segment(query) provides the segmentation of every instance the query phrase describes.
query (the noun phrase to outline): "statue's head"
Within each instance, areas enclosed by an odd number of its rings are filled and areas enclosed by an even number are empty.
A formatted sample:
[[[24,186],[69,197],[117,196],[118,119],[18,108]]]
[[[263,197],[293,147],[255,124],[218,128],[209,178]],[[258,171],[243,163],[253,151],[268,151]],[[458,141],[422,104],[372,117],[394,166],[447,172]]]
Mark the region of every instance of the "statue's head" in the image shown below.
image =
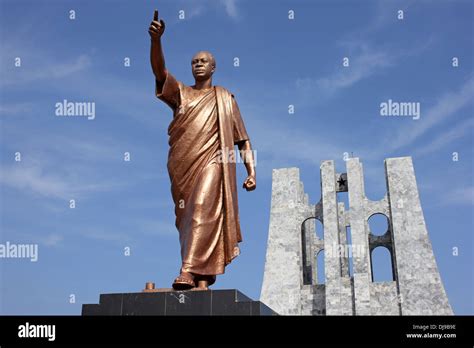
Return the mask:
[[[216,65],[215,60],[213,56],[210,52],[206,51],[201,51],[196,53],[192,59],[191,66],[192,64],[192,72],[194,77],[196,81],[201,81],[209,79],[211,77],[215,70]]]

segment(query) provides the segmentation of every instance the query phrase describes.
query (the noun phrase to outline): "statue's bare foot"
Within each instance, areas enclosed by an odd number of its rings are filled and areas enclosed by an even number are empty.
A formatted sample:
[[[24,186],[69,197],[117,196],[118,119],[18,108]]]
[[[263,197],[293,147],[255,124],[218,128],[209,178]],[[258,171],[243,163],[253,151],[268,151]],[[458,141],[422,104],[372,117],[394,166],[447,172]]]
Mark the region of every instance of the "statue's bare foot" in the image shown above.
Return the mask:
[[[181,272],[181,273],[174,281],[173,286],[172,284],[173,289],[180,291],[183,290],[189,290],[195,288],[196,284],[195,286],[194,278],[191,273],[185,272]]]

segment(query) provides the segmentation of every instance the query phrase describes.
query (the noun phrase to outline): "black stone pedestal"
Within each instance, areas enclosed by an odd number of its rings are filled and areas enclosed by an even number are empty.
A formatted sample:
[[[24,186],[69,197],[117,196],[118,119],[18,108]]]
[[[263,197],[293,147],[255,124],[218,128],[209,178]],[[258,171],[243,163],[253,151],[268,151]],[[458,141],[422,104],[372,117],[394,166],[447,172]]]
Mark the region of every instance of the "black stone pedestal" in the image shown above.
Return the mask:
[[[277,314],[264,304],[259,301],[254,301],[237,290],[184,291],[148,292],[109,294],[101,294],[99,304],[84,304],[82,308],[82,316],[101,315],[130,316],[135,315],[141,316],[146,315],[175,316],[173,315],[203,315],[207,316],[218,315],[237,315],[246,316],[275,315]]]

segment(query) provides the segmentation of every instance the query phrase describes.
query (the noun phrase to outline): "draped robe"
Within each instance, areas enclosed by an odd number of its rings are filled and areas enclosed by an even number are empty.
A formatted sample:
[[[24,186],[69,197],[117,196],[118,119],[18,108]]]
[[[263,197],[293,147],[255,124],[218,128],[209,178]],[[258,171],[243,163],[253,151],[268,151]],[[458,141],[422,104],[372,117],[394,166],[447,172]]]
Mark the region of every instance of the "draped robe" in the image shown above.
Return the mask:
[[[238,243],[242,241],[238,209],[235,160],[231,160],[225,155],[234,151],[234,145],[249,139],[238,107],[233,95],[223,87],[216,86],[208,89],[197,90],[178,81],[169,72],[162,86],[156,84],[156,96],[173,109],[173,119],[168,128],[169,141],[168,170],[171,183],[171,192],[175,206],[176,226],[178,230],[181,248],[182,266],[181,271],[202,275],[215,275],[224,273],[225,266],[240,253]]]

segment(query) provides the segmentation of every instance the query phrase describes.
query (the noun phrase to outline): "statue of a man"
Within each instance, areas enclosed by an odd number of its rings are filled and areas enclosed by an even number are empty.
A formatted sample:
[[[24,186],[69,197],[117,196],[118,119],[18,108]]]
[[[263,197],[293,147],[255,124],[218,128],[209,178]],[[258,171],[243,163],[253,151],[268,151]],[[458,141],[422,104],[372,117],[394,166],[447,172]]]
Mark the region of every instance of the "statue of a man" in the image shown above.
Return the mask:
[[[212,77],[217,64],[211,53],[203,51],[197,53],[192,59],[191,63],[195,84],[190,87],[177,80],[166,70],[161,40],[165,27],[163,20],[158,20],[158,12],[156,9],[149,30],[151,41],[151,66],[156,79],[156,96],[173,109],[173,119],[168,127],[169,142],[170,146],[167,165],[170,178],[172,195],[175,206],[176,226],[179,232],[182,262],[180,273],[173,283],[173,289],[184,290],[190,289],[205,290],[215,282],[216,275],[223,274],[226,266],[239,254],[238,243],[242,241],[238,209],[234,146],[237,144],[248,174],[242,186],[248,191],[256,189],[256,174],[253,154],[248,135],[233,95],[223,87],[212,85]]]

